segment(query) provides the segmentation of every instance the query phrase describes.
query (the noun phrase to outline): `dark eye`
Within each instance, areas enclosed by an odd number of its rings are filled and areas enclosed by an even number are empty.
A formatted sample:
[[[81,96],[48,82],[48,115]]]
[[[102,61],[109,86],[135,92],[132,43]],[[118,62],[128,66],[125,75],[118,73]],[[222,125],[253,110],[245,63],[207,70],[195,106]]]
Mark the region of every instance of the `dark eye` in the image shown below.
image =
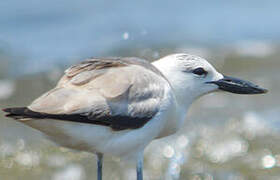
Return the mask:
[[[200,67],[195,69],[191,72],[193,73],[200,76],[204,75],[205,77],[207,75],[207,71],[206,71],[202,68]]]

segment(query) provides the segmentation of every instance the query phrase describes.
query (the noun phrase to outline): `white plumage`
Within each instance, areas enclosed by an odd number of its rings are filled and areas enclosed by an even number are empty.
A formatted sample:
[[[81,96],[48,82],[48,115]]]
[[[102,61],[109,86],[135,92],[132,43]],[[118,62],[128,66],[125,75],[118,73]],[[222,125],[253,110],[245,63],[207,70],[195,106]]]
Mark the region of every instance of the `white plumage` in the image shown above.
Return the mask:
[[[118,58],[90,59],[69,68],[59,82],[56,87],[38,98],[26,108],[10,108],[3,111],[10,112],[7,116],[12,117],[27,125],[40,131],[48,138],[60,145],[74,149],[91,152],[98,154],[107,154],[137,161],[137,178],[142,179],[142,160],[145,147],[154,139],[168,136],[177,132],[183,124],[189,107],[195,99],[205,94],[220,89],[236,93],[264,93],[264,90],[250,84],[243,88],[236,79],[223,81],[224,76],[218,72],[205,60],[197,56],[185,54],[172,54],[152,63],[136,58]]]

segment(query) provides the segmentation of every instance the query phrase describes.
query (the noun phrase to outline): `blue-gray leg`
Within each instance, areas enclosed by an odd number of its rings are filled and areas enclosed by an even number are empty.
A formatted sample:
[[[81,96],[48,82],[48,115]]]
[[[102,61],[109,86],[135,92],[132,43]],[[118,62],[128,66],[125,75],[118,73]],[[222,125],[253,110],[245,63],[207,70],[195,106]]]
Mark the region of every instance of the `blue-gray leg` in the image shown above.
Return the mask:
[[[98,153],[97,156],[97,180],[102,180],[102,173],[103,159],[103,154]]]
[[[138,159],[137,166],[136,171],[137,169],[137,180],[143,180],[143,157],[142,157]]]

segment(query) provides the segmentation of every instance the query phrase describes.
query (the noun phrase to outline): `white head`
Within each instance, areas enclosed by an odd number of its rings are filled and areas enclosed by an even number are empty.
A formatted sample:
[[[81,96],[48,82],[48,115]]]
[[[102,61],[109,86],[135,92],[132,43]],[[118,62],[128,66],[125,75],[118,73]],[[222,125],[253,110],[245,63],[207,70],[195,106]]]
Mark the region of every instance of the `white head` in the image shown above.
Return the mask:
[[[231,92],[241,94],[255,94],[264,93],[267,91],[249,82],[238,79],[225,76],[218,72],[216,70],[213,66],[204,59],[200,57],[194,55],[186,54],[173,54],[162,58],[157,61],[153,63],[167,78],[174,89],[177,100],[183,104],[190,103],[197,98],[205,94],[218,90],[218,89]]]

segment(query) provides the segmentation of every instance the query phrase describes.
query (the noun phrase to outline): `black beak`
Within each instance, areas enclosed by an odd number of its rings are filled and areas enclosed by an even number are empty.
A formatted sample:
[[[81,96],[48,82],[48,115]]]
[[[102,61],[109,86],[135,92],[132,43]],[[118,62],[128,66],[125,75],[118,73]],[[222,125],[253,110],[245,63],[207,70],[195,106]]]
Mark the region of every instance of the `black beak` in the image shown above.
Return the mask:
[[[232,77],[226,76],[224,76],[224,78],[217,81],[206,82],[209,83],[210,83],[218,85],[219,89],[233,93],[240,94],[259,94],[266,93],[269,91],[258,86],[248,81],[243,80]]]

